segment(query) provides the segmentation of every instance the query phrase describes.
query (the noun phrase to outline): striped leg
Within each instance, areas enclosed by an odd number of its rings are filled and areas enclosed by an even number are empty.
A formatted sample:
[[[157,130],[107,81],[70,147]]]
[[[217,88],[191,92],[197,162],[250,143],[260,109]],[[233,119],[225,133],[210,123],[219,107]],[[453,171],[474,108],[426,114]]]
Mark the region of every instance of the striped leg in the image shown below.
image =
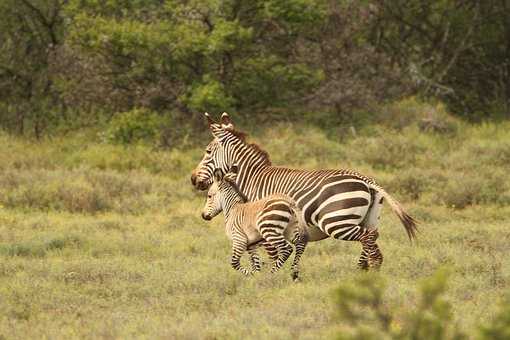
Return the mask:
[[[232,254],[231,259],[231,267],[241,272],[246,275],[250,275],[250,271],[245,268],[241,266],[240,260],[242,255],[246,249],[247,245],[247,240],[243,238],[239,236],[233,238]]]
[[[336,226],[333,230],[329,229],[329,234],[338,239],[353,241],[360,241],[362,248],[361,254],[358,263],[358,268],[365,270],[369,269],[370,267],[379,268],[382,263],[382,255],[375,241],[376,241],[379,235],[377,229],[369,229],[356,225],[348,225]]]
[[[280,269],[290,256],[292,254],[293,248],[289,242],[282,235],[281,239],[273,243],[273,244],[276,248],[278,251],[278,257],[276,261],[273,265],[271,271],[273,273],[277,272]]]
[[[264,243],[263,241],[263,246],[265,249],[273,265],[277,260],[278,258],[278,250],[269,242],[265,241]]]
[[[368,269],[370,268],[379,269],[382,264],[383,257],[376,242],[379,235],[377,229],[364,229],[364,233],[359,240],[362,245],[362,253],[358,264],[361,269]]]
[[[259,227],[260,233],[264,239],[272,248],[276,249],[277,255],[276,260],[274,257],[274,253],[270,253],[270,256],[273,260],[273,265],[271,271],[273,273],[279,270],[283,265],[292,253],[293,249],[290,243],[285,239],[284,234],[284,227],[281,225],[273,222],[267,221],[262,221]]]
[[[261,261],[259,256],[257,252],[255,247],[247,249],[250,256],[251,266],[251,272],[257,272],[261,270]]]
[[[360,257],[358,261],[358,268],[362,270],[368,270],[369,266],[369,262],[368,261],[369,255],[366,249],[362,247],[362,251]]]
[[[381,267],[383,260],[383,256],[376,242],[377,239],[379,235],[378,231],[374,228],[371,232],[370,249],[368,262],[370,267],[375,269],[379,269]]]
[[[302,235],[298,234],[296,238],[292,241],[295,245],[296,249],[292,266],[292,271],[291,276],[294,281],[297,281],[299,278],[299,265],[300,259],[306,247],[308,241],[306,235]]]

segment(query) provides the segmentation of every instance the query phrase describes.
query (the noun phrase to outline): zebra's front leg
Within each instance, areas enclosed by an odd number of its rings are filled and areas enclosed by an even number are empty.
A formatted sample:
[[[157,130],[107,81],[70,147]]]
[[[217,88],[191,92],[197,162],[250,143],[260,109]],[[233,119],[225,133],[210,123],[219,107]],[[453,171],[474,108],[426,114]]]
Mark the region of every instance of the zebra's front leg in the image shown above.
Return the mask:
[[[292,269],[291,276],[294,281],[300,280],[299,279],[299,271],[300,273],[299,267],[300,259],[305,249],[308,242],[308,237],[305,235],[298,235],[293,241],[294,244],[296,249],[292,265]]]
[[[231,265],[234,269],[239,271],[246,275],[250,275],[250,271],[245,268],[241,266],[241,259],[242,255],[247,249],[247,241],[245,238],[237,237],[238,238],[234,238],[233,243],[231,261]]]

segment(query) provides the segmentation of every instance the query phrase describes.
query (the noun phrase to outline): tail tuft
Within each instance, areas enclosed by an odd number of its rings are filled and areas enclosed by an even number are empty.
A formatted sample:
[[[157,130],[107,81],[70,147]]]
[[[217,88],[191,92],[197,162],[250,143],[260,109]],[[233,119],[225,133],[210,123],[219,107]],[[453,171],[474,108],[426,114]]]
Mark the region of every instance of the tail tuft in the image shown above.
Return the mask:
[[[415,240],[417,236],[418,229],[417,226],[418,222],[411,216],[402,210],[402,213],[397,215],[404,226],[407,234],[410,240],[411,241]]]

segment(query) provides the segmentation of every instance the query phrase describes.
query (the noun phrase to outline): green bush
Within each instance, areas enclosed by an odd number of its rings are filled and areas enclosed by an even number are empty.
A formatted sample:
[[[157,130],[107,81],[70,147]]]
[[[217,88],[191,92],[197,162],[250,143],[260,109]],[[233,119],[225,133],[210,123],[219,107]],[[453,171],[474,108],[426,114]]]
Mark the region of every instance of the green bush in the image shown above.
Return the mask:
[[[481,340],[491,340],[510,339],[510,298],[507,298],[505,302],[502,305],[500,311],[493,321],[493,322],[486,325],[481,325],[480,329],[480,333],[478,338]]]
[[[133,109],[133,110],[116,114],[109,124],[109,127],[106,133],[107,140],[114,143],[124,144],[128,144],[141,141],[153,141],[159,139],[162,122],[162,118],[157,113],[144,109]]]
[[[423,102],[415,97],[411,97],[393,103],[382,106],[376,116],[375,122],[394,129],[400,130],[411,125],[418,125],[421,131],[430,132],[449,133],[453,133],[457,131],[459,122],[447,112],[446,107],[441,103],[432,104]]]
[[[389,305],[385,298],[385,284],[378,275],[361,275],[354,282],[341,285],[337,291],[336,301],[338,320],[345,326],[337,337],[339,339],[436,339],[466,339],[468,335],[461,331],[455,322],[452,303],[444,298],[447,285],[447,271],[443,269],[422,282],[416,307],[412,310]],[[510,335],[510,301],[507,301],[492,323],[480,325],[479,339],[487,340],[492,339],[507,339]]]

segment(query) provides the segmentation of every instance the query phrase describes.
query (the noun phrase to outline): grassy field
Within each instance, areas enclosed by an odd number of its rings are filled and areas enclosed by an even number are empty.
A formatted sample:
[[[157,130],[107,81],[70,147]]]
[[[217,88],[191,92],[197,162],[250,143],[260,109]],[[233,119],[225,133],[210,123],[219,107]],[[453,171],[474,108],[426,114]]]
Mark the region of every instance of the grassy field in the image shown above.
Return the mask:
[[[193,190],[189,182],[190,173],[202,155],[202,146],[170,151],[154,149],[148,146],[115,146],[98,142],[96,136],[84,134],[35,143],[0,134],[0,338],[150,338],[213,339],[244,338],[312,339],[332,337],[350,327],[335,318],[334,292],[336,287],[361,275],[355,268],[360,249],[360,244],[331,240],[310,244],[302,260],[302,283],[292,283],[288,264],[279,274],[269,275],[266,265],[263,272],[247,279],[229,267],[230,244],[225,235],[222,217],[208,223],[199,218],[205,195]],[[382,213],[380,243],[385,259],[380,275],[387,281],[386,305],[403,309],[402,318],[417,305],[417,284],[440,267],[447,266],[452,269],[447,298],[454,306],[455,320],[463,330],[474,337],[476,326],[492,319],[510,285],[510,258],[508,252],[510,241],[510,123],[471,125],[456,122],[454,129],[443,132],[422,132],[417,125],[363,129],[353,135],[283,123],[264,132],[255,131],[251,139],[260,143],[270,154],[274,163],[310,168],[354,168],[373,177],[405,205],[408,211],[422,221],[418,244],[410,245],[403,228],[387,207]]]

